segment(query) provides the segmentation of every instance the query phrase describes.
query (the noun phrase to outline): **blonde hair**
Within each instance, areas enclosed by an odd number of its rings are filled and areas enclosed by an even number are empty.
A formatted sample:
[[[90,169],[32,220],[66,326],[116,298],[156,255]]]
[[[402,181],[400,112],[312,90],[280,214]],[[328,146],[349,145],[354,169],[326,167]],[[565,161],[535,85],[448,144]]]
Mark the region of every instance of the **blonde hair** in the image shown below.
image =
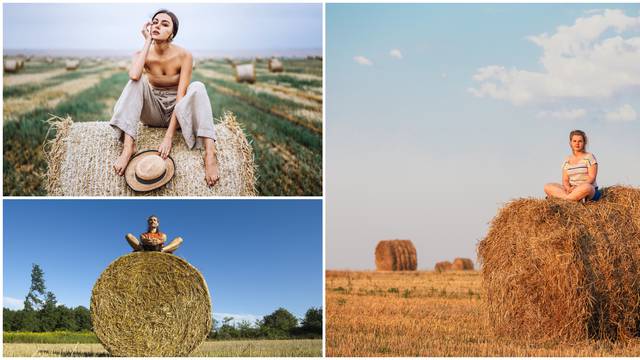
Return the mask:
[[[569,139],[571,142],[572,137],[576,135],[581,136],[583,139],[584,143],[583,147],[583,151],[586,151],[587,147],[588,140],[585,132],[581,130],[574,130],[570,132]]]

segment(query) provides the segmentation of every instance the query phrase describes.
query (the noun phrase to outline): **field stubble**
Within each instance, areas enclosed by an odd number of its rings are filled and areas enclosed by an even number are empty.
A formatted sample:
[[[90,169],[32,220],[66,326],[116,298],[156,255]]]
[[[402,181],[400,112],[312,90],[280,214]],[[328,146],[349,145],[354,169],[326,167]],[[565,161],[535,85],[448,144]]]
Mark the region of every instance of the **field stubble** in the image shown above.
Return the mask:
[[[580,343],[527,343],[494,336],[488,317],[483,309],[481,279],[479,272],[473,271],[439,273],[422,271],[414,272],[372,272],[328,271],[326,278],[327,331],[326,336],[327,356],[557,356],[637,356],[640,352],[640,340],[633,340],[625,344],[615,344],[605,341],[592,341]]]

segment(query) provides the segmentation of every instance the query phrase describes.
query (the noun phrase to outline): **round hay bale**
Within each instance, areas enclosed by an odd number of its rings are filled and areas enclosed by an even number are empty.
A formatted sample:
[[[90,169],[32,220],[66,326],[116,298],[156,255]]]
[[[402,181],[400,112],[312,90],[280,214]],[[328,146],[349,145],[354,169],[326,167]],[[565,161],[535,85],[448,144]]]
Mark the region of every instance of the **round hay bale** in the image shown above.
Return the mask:
[[[52,61],[54,61],[52,57],[46,57],[45,59],[46,63],[50,64],[54,62]]]
[[[444,261],[436,263],[435,267],[435,271],[439,273],[445,272],[446,271],[450,271],[452,268],[452,263],[448,261]]]
[[[90,308],[93,330],[101,343],[112,356],[138,357],[187,356],[204,341],[211,329],[212,323],[211,301],[207,285],[201,273],[186,261],[174,255],[158,252],[136,252],[121,257],[110,264],[104,271],[93,287]]]
[[[129,66],[128,62],[124,60],[120,61],[116,64],[118,70],[122,70],[124,71],[128,70],[128,66]]]
[[[115,132],[107,122],[81,122],[75,123],[69,118],[54,124],[56,136],[47,146],[48,169],[45,180],[49,196],[255,196],[255,172],[252,149],[233,114],[225,113],[224,118],[216,124],[217,144],[217,156],[220,179],[215,186],[209,188],[204,179],[204,149],[189,150],[180,133],[176,134],[171,154],[176,166],[174,178],[166,185],[158,189],[144,193],[136,193],[127,186],[124,177],[115,174],[112,166],[122,150],[122,144],[115,137]],[[166,129],[148,127],[140,124],[138,131],[137,150],[156,149],[165,135]]]
[[[456,258],[451,265],[451,269],[454,270],[474,270],[473,260],[466,258]]]
[[[79,63],[81,63],[77,60],[67,60],[65,63],[65,68],[70,71],[75,70],[79,67]]]
[[[382,240],[376,245],[375,255],[376,269],[379,271],[415,271],[417,268],[417,255],[415,247],[410,240]]]
[[[256,73],[254,64],[251,63],[249,64],[234,65],[235,73],[235,78],[238,83],[246,82],[251,84],[255,83],[256,79]]]
[[[578,341],[592,339],[625,340],[638,335],[640,320],[640,210],[640,189],[616,186],[604,189],[601,200],[584,204],[558,200],[517,199],[506,204],[492,221],[488,234],[479,244],[478,249],[484,288],[487,294],[487,309],[497,334],[531,340],[555,340]]]
[[[271,58],[273,59],[269,59],[268,64],[268,68],[270,72],[283,72],[283,65],[281,61],[275,58]]]
[[[7,73],[14,73],[18,72],[19,68],[18,65],[18,61],[14,59],[9,59],[11,60],[4,60],[3,63],[4,71]]]

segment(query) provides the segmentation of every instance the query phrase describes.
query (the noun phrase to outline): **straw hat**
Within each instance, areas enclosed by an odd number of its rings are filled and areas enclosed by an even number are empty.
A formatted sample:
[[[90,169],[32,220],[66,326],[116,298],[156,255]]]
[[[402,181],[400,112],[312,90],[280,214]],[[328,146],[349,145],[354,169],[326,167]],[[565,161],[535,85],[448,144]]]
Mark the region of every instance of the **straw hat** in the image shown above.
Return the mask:
[[[144,192],[156,189],[168,183],[173,177],[175,173],[175,165],[172,158],[162,159],[157,150],[147,150],[138,153],[130,160],[125,170],[125,180],[131,189],[138,192]]]

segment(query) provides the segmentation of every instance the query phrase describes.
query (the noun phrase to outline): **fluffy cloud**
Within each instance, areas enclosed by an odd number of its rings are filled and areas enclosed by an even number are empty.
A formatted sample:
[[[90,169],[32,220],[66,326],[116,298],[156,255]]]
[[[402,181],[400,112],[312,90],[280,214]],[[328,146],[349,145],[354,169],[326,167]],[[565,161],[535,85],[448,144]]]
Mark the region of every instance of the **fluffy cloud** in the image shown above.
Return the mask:
[[[5,307],[14,310],[21,310],[24,306],[24,300],[17,299],[10,297],[4,296],[3,299],[3,307]]]
[[[640,86],[640,36],[623,38],[625,32],[640,30],[640,16],[634,17],[627,16],[620,10],[603,10],[590,13],[587,17],[578,18],[572,26],[561,26],[551,35],[545,33],[535,36],[531,36],[527,39],[540,47],[543,52],[540,62],[544,71],[537,72],[495,65],[478,68],[473,78],[478,85],[467,90],[476,97],[486,97],[508,101],[515,105],[551,102],[559,100],[584,99],[592,100],[609,99],[614,95],[632,87]]]
[[[213,313],[213,318],[221,324],[225,317],[231,317],[234,319],[230,322],[235,325],[243,321],[247,321],[252,324],[254,324],[256,320],[262,319],[264,317],[251,314],[242,314],[220,313]]]
[[[369,66],[373,65],[373,62],[367,58],[363,56],[355,56],[353,59],[355,62],[361,65],[369,65]]]
[[[609,121],[616,122],[626,122],[633,121],[637,118],[637,114],[634,108],[630,104],[625,104],[618,109],[605,114],[605,119]]]
[[[561,120],[574,120],[582,118],[586,116],[587,112],[585,109],[580,108],[578,109],[565,110],[553,111],[543,111],[538,113],[538,118],[549,118]]]
[[[391,57],[398,59],[402,59],[404,57],[399,49],[392,49],[389,54],[390,54]]]

